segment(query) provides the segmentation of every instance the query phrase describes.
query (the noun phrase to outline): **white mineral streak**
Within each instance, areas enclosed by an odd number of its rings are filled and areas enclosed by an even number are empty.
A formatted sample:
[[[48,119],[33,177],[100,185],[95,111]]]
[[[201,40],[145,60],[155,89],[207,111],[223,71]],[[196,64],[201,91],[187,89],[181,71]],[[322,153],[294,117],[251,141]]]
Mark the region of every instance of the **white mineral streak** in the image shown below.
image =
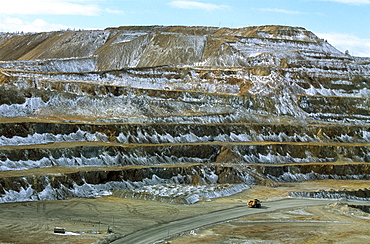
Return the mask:
[[[268,174],[268,178],[281,182],[294,182],[305,181],[322,180],[326,180],[330,179],[335,180],[365,180],[369,178],[369,175],[364,174],[360,175],[334,175],[336,174],[330,175],[321,174],[313,172],[311,172],[306,174],[300,173],[296,173],[286,172],[278,177],[276,177]]]
[[[139,150],[126,154],[118,153],[111,157],[107,152],[104,152],[97,157],[86,157],[82,155],[78,156],[63,156],[56,158],[50,155],[37,160],[18,160],[18,161],[6,159],[0,161],[0,171],[17,170],[22,170],[35,168],[56,166],[63,167],[89,167],[112,166],[137,165],[143,165],[147,166],[151,165],[168,164],[197,163],[211,163],[211,158],[182,157],[159,155],[147,155]]]
[[[108,141],[108,137],[102,133],[96,132],[93,134],[79,130],[75,133],[65,134],[59,134],[55,135],[51,133],[45,133],[41,134],[37,133],[33,134],[28,134],[27,137],[13,136],[15,137],[9,138],[2,136],[0,138],[0,146],[8,146],[25,145],[40,144],[44,144],[60,142],[66,142],[99,141],[106,142]]]
[[[43,103],[42,99],[39,97],[35,98],[28,98],[24,99],[27,100],[22,104],[13,104],[9,105],[5,104],[0,105],[0,116],[3,117],[25,117],[30,116],[35,114],[36,110],[41,109],[39,108],[47,107],[47,105],[44,101]]]

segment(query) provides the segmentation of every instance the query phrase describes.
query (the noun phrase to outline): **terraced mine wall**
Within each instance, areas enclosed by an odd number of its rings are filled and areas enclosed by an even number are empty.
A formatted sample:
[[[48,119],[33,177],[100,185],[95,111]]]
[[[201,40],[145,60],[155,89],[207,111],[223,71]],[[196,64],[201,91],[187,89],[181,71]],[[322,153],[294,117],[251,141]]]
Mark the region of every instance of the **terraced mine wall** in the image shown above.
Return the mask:
[[[370,213],[370,207],[365,205],[349,205],[349,207],[355,208],[359,209],[364,212]]]
[[[370,169],[368,164],[354,163],[338,164],[334,163],[324,164],[319,164],[310,164],[276,165],[255,165],[251,166],[264,175],[268,178],[280,182],[294,182],[298,181],[321,180],[327,179],[342,180],[370,180]]]
[[[295,197],[317,198],[324,198],[337,199],[346,200],[344,199],[350,200],[369,201],[370,199],[370,189],[360,189],[358,190],[346,190],[334,191],[336,190],[328,191],[324,191],[324,190],[316,192],[294,192],[290,193],[290,196]],[[363,209],[368,212],[368,206],[364,206],[361,208],[359,209]]]
[[[188,189],[186,194],[180,191],[182,197],[168,195],[151,197],[148,193],[145,200],[160,200],[162,198],[170,202],[172,196],[174,202],[181,203],[192,203],[191,199],[199,199],[198,191],[199,186],[207,186],[212,190],[207,190],[206,187],[199,187],[204,191],[213,192],[206,195],[211,198],[215,191],[219,191],[218,196],[224,196],[231,193],[235,193],[248,188],[248,184],[253,184],[253,178],[247,173],[231,167],[194,165],[189,166],[177,167],[172,166],[162,167],[158,166],[154,167],[142,167],[110,168],[109,171],[89,168],[89,170],[83,171],[73,168],[66,170],[71,172],[65,172],[59,167],[60,173],[52,173],[52,169],[45,169],[45,171],[34,171],[32,175],[28,175],[5,177],[0,178],[0,194],[2,194],[0,202],[25,201],[35,200],[66,199],[72,197],[94,197],[102,195],[111,194],[112,189],[121,190],[120,197],[129,197],[142,195],[138,190],[158,184],[163,185],[169,188],[173,188],[177,185],[194,185],[193,189]],[[215,185],[224,185],[224,187],[211,187]],[[238,187],[229,187],[230,183],[232,185],[236,184]]]
[[[304,28],[280,26],[264,26],[235,29],[202,27],[150,26],[109,28],[104,30],[16,34],[0,34],[0,198],[2,202],[88,197],[110,194],[125,197],[181,203],[194,203],[200,200],[233,194],[257,184],[328,179],[347,180],[369,180],[370,142],[370,59],[346,55]]]

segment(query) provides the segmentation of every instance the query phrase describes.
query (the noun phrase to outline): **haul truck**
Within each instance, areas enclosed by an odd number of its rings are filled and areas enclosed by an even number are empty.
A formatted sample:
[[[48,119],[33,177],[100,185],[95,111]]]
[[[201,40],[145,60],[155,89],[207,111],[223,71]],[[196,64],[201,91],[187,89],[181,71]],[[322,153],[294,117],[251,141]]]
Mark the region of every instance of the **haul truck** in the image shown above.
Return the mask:
[[[248,207],[253,208],[259,208],[261,207],[261,203],[260,200],[256,199],[252,199],[254,200],[249,200],[248,203]]]

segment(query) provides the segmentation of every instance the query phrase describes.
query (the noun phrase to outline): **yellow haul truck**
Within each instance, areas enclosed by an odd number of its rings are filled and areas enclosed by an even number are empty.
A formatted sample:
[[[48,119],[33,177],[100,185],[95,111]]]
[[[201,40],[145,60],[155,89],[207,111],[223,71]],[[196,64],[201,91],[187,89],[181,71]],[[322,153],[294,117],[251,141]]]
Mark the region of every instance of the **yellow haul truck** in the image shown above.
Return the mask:
[[[251,199],[253,200],[249,200],[248,203],[248,207],[253,208],[260,208],[261,206],[261,201],[257,199]]]

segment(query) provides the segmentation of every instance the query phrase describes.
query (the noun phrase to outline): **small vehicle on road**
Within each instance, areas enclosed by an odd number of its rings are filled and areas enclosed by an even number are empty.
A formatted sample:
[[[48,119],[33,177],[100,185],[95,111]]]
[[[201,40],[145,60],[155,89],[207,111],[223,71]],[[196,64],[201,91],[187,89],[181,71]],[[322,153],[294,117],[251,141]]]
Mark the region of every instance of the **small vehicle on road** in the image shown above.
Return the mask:
[[[261,208],[261,201],[257,199],[252,199],[248,201],[248,207],[253,208]]]

